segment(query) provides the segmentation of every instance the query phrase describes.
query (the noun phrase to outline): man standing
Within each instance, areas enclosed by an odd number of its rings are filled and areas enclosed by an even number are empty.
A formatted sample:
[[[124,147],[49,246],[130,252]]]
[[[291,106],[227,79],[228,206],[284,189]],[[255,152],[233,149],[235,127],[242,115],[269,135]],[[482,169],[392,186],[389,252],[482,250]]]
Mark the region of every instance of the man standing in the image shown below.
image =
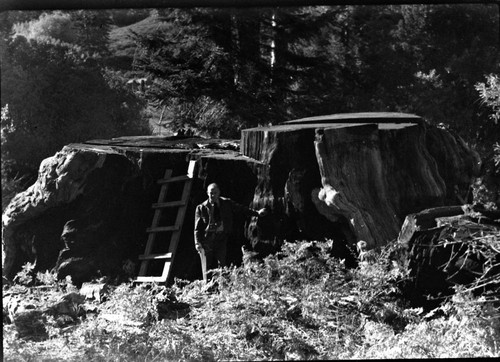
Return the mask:
[[[225,266],[226,262],[226,258],[228,237],[232,231],[233,223],[233,216],[235,212],[240,212],[249,216],[259,216],[265,214],[265,208],[257,211],[238,204],[230,199],[226,198],[220,196],[220,190],[217,184],[213,183],[208,186],[207,191],[208,199],[196,207],[194,233],[195,248],[200,254],[204,251],[208,270],[220,266]]]

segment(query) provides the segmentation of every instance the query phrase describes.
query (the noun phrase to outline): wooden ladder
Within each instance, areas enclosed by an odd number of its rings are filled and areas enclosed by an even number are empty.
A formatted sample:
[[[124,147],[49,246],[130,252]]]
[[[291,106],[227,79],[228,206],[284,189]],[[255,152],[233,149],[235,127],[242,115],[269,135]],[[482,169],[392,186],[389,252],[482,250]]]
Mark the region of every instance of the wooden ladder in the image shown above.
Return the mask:
[[[151,227],[147,228],[148,238],[145,249],[144,254],[140,255],[141,264],[138,276],[134,282],[156,282],[161,283],[165,282],[169,279],[171,268],[179,242],[183,223],[191,190],[194,165],[194,161],[190,161],[188,175],[171,177],[172,169],[167,169],[165,173],[164,178],[157,181],[161,186],[157,204],[153,202],[152,206],[155,210],[152,222]],[[185,182],[180,200],[171,201],[165,200],[167,196],[169,185],[175,182]],[[171,232],[167,253],[162,253],[152,254],[156,242],[168,242],[168,240],[157,240],[158,234],[164,232]],[[164,226],[159,225],[163,212],[166,208],[177,208],[177,213],[174,225]],[[148,275],[150,267],[150,262],[159,260],[164,260],[163,273],[157,276]]]

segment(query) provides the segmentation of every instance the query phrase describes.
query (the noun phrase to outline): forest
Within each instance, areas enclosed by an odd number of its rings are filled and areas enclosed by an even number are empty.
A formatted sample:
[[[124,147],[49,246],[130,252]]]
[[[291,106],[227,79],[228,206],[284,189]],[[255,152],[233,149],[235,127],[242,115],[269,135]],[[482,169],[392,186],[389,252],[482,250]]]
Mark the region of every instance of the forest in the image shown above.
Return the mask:
[[[308,7],[145,9],[50,11],[11,11],[1,13],[2,113],[1,123],[3,208],[12,193],[34,182],[40,162],[68,143],[130,135],[169,134],[178,128],[189,128],[204,136],[238,138],[241,129],[312,116],[348,112],[386,111],[415,113],[430,123],[448,128],[461,136],[484,157],[494,157],[496,140],[500,139],[499,114],[499,7],[495,4],[456,5],[316,6]]]

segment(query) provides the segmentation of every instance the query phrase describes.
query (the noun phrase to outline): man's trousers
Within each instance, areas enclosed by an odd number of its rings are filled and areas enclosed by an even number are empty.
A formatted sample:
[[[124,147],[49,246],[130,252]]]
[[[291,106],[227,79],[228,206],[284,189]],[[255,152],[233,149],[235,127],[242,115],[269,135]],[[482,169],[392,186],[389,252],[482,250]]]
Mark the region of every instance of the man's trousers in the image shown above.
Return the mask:
[[[204,249],[207,263],[207,270],[213,269],[219,267],[226,266],[227,242],[227,234],[223,233],[208,233],[202,245]]]

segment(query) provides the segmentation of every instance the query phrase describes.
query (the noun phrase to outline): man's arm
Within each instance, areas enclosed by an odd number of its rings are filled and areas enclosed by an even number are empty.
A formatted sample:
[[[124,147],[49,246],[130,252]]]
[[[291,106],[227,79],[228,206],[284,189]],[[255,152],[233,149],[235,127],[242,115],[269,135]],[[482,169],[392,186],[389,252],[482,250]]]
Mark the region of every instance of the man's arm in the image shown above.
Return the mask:
[[[248,217],[253,216],[261,216],[265,215],[266,211],[265,208],[263,208],[259,210],[252,209],[252,208],[241,205],[230,199],[228,200],[230,200],[233,211],[244,214],[244,215]]]

